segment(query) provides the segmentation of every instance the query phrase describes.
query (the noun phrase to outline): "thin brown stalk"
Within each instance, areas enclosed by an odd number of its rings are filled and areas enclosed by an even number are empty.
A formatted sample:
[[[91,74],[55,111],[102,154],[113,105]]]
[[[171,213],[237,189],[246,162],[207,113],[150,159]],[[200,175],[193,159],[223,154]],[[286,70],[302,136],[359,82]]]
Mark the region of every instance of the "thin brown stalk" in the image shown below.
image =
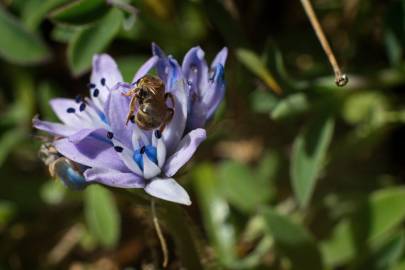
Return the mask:
[[[154,226],[159,239],[163,255],[163,264],[162,262],[163,268],[166,268],[168,264],[168,253],[167,244],[161,229],[159,223],[158,218],[156,212],[155,205],[155,201],[153,198],[151,201],[151,207],[153,219]]]
[[[322,47],[326,54],[335,74],[335,81],[337,85],[341,87],[345,86],[348,82],[348,78],[346,74],[343,74],[338,64],[334,54],[328,41],[326,38],[321,26],[316,15],[312,6],[309,0],[301,0],[301,2],[308,18],[309,19]]]

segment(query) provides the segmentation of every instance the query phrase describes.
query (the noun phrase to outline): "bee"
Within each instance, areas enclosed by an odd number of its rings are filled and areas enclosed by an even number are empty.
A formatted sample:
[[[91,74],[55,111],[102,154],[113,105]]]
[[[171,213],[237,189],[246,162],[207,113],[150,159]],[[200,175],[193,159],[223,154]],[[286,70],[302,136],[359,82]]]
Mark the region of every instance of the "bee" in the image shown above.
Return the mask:
[[[158,128],[162,132],[167,124],[173,119],[175,103],[171,93],[165,93],[165,86],[162,80],[154,76],[149,75],[145,75],[136,82],[136,87],[131,89],[127,93],[123,93],[124,96],[132,97],[130,101],[129,110],[126,121],[126,126],[129,121],[135,122],[141,129],[148,130]],[[165,102],[169,99],[173,107],[168,107]],[[137,106],[139,106],[135,116],[134,115]]]

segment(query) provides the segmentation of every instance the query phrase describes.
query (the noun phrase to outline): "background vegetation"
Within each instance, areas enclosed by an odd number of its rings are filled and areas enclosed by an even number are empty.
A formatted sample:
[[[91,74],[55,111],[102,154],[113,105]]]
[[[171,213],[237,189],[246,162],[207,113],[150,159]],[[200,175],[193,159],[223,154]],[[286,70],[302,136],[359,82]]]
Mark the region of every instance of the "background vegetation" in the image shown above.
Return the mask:
[[[73,97],[78,94],[86,95],[91,58],[94,53],[108,52],[117,59],[127,81],[150,54],[150,43],[154,41],[180,61],[191,46],[201,45],[209,61],[225,45],[231,50],[225,70],[227,92],[222,107],[208,127],[209,137],[178,178],[191,194],[193,206],[175,210],[179,216],[186,214],[186,224],[166,217],[164,211],[160,212],[170,255],[169,269],[199,269],[187,260],[189,235],[194,239],[203,269],[405,269],[405,166],[405,105],[405,0],[316,0],[312,1],[339,61],[351,80],[345,88],[336,88],[331,69],[301,6],[300,1],[184,0],[127,0],[2,0],[0,11],[0,269],[160,269],[162,260],[161,249],[153,227],[149,206],[119,191],[93,186],[81,192],[70,191],[59,181],[51,180],[47,169],[36,156],[40,142],[31,126],[31,119],[38,113],[45,119],[55,120],[47,101],[54,96]],[[279,85],[283,94],[273,93]]]

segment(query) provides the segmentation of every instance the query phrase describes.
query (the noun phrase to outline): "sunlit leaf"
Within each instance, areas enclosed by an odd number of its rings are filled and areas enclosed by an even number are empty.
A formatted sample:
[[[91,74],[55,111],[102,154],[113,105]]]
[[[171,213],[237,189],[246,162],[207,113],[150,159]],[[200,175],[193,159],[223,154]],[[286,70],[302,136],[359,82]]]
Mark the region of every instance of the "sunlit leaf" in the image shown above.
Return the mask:
[[[100,52],[106,48],[120,29],[123,17],[123,15],[121,11],[117,9],[111,9],[107,15],[104,18],[93,25],[83,28],[76,33],[69,43],[68,50],[68,58],[71,70],[76,76],[88,70],[91,65],[93,55]]]
[[[14,17],[1,7],[0,8],[0,56],[6,60],[16,64],[27,65],[37,64],[46,60],[50,55],[48,49],[39,36],[29,31]]]
[[[86,24],[94,21],[100,18],[107,13],[109,8],[106,0],[76,0],[54,11],[50,14],[50,18],[55,21],[61,23],[79,25]]]
[[[325,260],[328,265],[336,265],[344,263],[350,260],[358,253],[367,246],[379,241],[394,227],[400,224],[405,218],[405,210],[404,206],[405,188],[391,188],[373,193],[363,205],[357,209],[356,213],[349,218],[345,219],[336,225],[330,237],[322,243],[322,250]]]
[[[91,185],[85,189],[85,213],[86,221],[90,231],[97,240],[103,245],[110,248],[116,245],[120,236],[120,216],[112,194],[109,190],[99,185]]]
[[[308,125],[296,138],[293,145],[290,169],[290,172],[293,189],[296,197],[299,203],[304,208],[309,202],[313,192],[326,155],[326,152],[332,138],[333,132],[334,122],[331,117],[323,116]]]
[[[276,245],[280,252],[289,258],[293,267],[292,269],[311,270],[323,269],[320,253],[314,240],[310,234],[305,229],[305,228],[291,221],[288,217],[280,215],[270,208],[265,208],[262,212],[263,216],[265,219],[268,229],[275,241]]]
[[[241,210],[247,212],[251,212],[256,211],[257,207],[269,200],[271,196],[271,186],[267,185],[254,175],[247,166],[237,162],[231,161],[223,162],[219,168],[219,186],[223,194],[229,201],[231,203]]]
[[[236,54],[238,60],[246,66],[251,72],[257,76],[266,83],[266,85],[276,93],[281,95],[282,91],[281,88],[270,72],[265,65],[256,54],[252,51],[245,49],[237,49]]]
[[[232,224],[229,220],[230,214],[229,206],[224,198],[221,196],[217,186],[218,182],[212,165],[208,164],[202,164],[194,169],[194,186],[198,201],[202,211],[203,221],[210,240],[220,261],[225,265],[231,265],[234,261],[236,257],[235,242],[235,230]]]

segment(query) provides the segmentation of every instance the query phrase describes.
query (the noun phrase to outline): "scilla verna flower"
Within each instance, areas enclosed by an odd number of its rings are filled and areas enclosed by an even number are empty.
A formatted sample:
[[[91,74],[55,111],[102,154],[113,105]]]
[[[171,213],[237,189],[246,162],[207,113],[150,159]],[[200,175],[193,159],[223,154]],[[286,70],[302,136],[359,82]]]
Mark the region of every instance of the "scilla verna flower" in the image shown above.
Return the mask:
[[[81,121],[80,116],[73,120],[60,113],[75,114],[77,109],[73,113],[69,106],[65,111],[53,106],[64,125],[51,123],[35,120],[34,125],[38,128],[66,138],[56,140],[53,144],[59,153],[68,159],[87,168],[83,174],[88,183],[98,182],[106,185],[124,188],[143,188],[150,195],[166,200],[189,205],[191,201],[187,193],[172,177],[192,156],[201,142],[206,138],[206,131],[200,128],[192,130],[185,134],[189,106],[187,86],[180,67],[176,61],[170,57],[165,60],[165,69],[159,72],[159,68],[162,64],[158,56],[154,56],[145,63],[135,76],[131,84],[120,82],[121,76],[114,61],[106,55],[110,61],[99,69],[96,75],[94,66],[91,83],[92,97],[96,88],[98,91],[100,86],[105,86],[111,74],[120,75],[113,77],[117,80],[114,86],[107,85],[105,94],[98,100],[86,100],[88,103],[80,103],[79,112],[85,111],[80,109],[81,104],[94,110],[99,116],[98,120],[93,113],[89,121]],[[129,107],[129,98],[121,94],[134,87],[137,81],[157,64],[158,73],[166,87],[166,91],[173,95],[175,102],[174,118],[168,124],[161,134],[160,130],[147,131],[141,130],[133,122],[125,126],[125,120]]]
[[[190,49],[186,54],[183,60],[182,67],[182,73],[188,85],[188,105],[187,130],[204,127],[207,121],[212,118],[220,103],[224,97],[225,89],[224,68],[228,52],[227,48],[225,47],[216,55],[209,68],[204,58],[205,54],[203,50],[198,46]],[[152,50],[154,55],[159,57],[157,68],[158,73],[161,74],[170,67],[170,56],[168,57],[156,44],[152,44]]]

